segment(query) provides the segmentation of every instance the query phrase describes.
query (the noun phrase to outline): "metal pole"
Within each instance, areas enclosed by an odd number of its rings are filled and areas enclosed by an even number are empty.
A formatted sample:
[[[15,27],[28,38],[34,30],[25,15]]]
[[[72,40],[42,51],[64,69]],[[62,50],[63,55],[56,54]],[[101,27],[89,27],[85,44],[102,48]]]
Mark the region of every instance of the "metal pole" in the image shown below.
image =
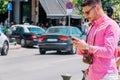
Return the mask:
[[[10,27],[10,10],[8,10],[8,27]]]
[[[68,18],[69,16],[69,21],[68,26],[70,26],[70,13],[69,15]]]

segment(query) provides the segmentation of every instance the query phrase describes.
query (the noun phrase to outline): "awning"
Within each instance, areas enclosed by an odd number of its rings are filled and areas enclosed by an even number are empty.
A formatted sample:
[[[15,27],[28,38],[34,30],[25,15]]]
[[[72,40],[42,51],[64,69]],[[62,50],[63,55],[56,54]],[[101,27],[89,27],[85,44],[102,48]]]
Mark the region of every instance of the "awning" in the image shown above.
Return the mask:
[[[42,6],[46,13],[48,19],[49,18],[53,19],[58,18],[68,16],[66,13],[66,6],[65,5],[68,0],[40,0],[40,2]],[[73,18],[77,19],[81,18],[80,15],[78,15],[75,11],[75,7],[72,11],[71,18]]]

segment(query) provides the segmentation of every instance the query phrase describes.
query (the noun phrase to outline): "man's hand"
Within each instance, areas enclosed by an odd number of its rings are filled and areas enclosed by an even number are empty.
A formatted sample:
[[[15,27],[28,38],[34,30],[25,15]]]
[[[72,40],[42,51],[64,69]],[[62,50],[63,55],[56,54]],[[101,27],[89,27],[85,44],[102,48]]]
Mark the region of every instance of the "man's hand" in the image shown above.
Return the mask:
[[[73,44],[81,53],[84,53],[84,51],[86,48],[87,43],[83,40],[81,40],[75,37],[72,37],[73,39],[72,38]]]

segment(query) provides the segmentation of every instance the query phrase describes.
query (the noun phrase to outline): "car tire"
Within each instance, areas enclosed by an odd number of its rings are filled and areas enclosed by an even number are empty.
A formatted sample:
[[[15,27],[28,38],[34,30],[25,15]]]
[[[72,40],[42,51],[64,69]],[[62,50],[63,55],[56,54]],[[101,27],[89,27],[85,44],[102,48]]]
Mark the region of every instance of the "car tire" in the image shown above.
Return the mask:
[[[43,49],[39,48],[40,55],[41,53],[42,55],[46,53],[47,52]]]
[[[63,53],[59,50],[57,50],[57,53],[59,54]]]
[[[25,39],[21,39],[21,47],[26,47],[26,43]]]
[[[70,54],[76,54],[77,49],[73,46],[71,46],[71,50],[67,52]]]
[[[7,55],[8,54],[9,46],[8,42],[6,41],[5,41],[2,48],[1,55]]]

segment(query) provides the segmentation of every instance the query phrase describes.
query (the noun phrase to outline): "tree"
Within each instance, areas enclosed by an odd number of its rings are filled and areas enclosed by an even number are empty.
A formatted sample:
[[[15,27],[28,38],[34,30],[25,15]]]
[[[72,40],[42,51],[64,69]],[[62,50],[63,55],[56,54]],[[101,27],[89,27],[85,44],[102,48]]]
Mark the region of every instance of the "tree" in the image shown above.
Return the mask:
[[[81,6],[80,5],[82,2],[82,0],[72,0],[72,1],[74,4],[76,8],[77,10],[78,8],[78,12],[77,13],[81,15],[83,14],[81,10]]]
[[[7,5],[9,0],[0,0],[0,14],[5,14],[3,13],[7,12]]]
[[[119,12],[120,8],[120,3],[119,5],[120,1],[120,0],[102,0],[102,5],[105,12],[107,12],[107,7],[111,7],[113,10],[113,16],[112,16],[115,20],[120,21],[120,10]],[[72,1],[77,9],[79,9],[78,15],[79,14],[83,15],[82,14],[82,11],[80,6],[83,0],[72,0]]]
[[[117,21],[120,21],[120,4],[116,5],[115,4],[113,8],[114,10],[113,18]]]

